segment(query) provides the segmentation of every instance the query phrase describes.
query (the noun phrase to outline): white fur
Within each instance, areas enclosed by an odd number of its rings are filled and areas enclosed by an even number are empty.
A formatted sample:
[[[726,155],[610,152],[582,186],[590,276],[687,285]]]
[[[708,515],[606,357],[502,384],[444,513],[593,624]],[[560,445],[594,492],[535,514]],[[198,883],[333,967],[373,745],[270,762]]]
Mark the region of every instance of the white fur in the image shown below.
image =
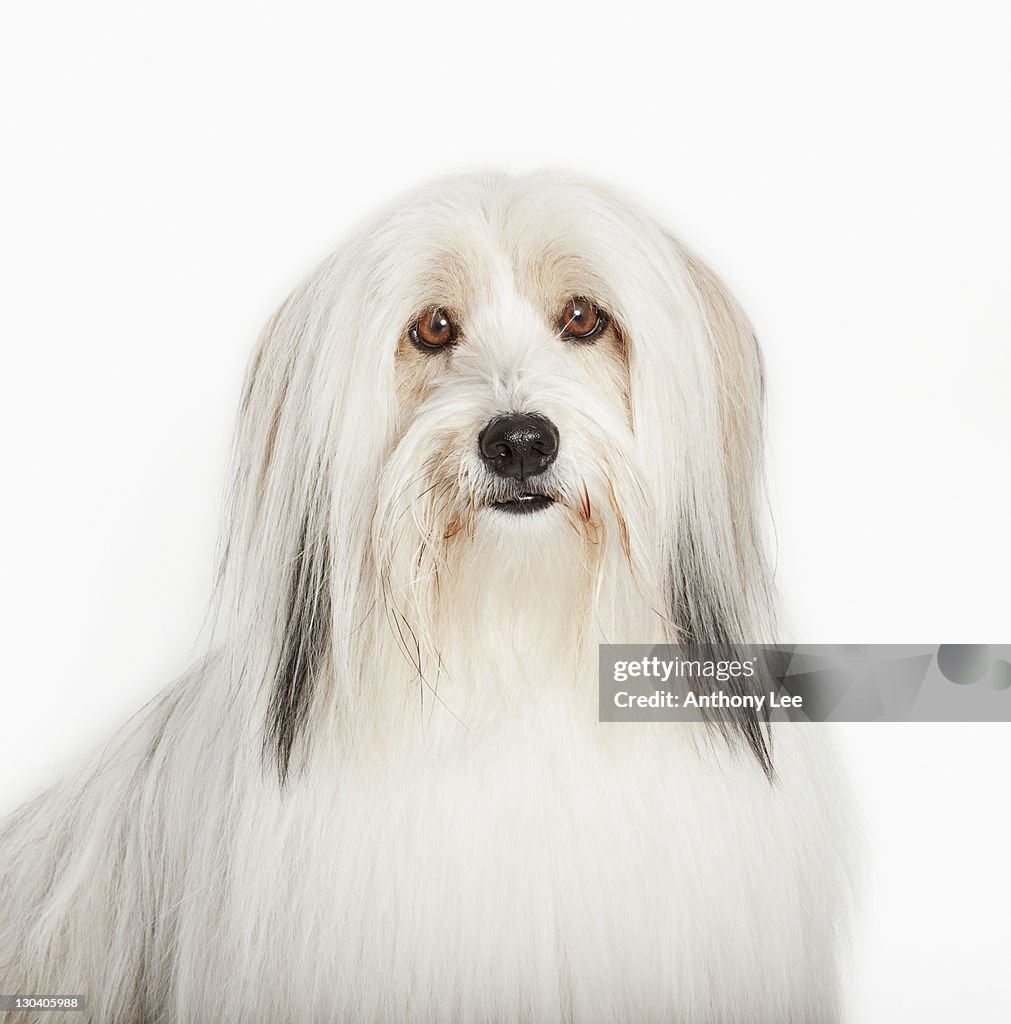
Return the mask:
[[[817,726],[771,727],[772,779],[742,737],[707,725],[602,725],[595,720],[597,643],[772,639],[775,616],[760,538],[761,364],[748,323],[718,280],[636,205],[593,183],[547,174],[453,178],[423,188],[373,218],[314,272],[268,325],[250,369],[238,428],[219,605],[208,656],[118,734],[87,768],[11,816],[0,834],[0,992],[86,994],[92,1022],[574,1022],[829,1022],[839,1020],[838,951],[845,919],[849,834],[846,785]],[[493,415],[538,410],[556,423],[562,442],[549,478],[559,502],[544,512],[512,517],[487,507],[499,486],[479,461],[475,437]],[[591,295],[612,313],[623,337],[608,350],[563,342],[551,313],[569,295]],[[460,315],[464,334],[452,353],[416,354],[403,334],[419,310],[446,304]]]

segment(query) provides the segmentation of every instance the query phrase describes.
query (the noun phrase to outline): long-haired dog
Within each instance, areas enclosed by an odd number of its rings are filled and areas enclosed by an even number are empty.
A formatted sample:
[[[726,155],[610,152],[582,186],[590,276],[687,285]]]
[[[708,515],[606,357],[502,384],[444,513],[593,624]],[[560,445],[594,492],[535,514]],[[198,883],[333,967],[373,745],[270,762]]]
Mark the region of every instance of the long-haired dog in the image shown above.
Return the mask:
[[[29,994],[84,994],[88,1008],[65,1018],[115,1024],[598,1022],[829,1022],[840,1018],[838,953],[848,885],[844,782],[817,726],[768,722],[746,710],[729,723],[601,724],[597,716],[598,643],[755,642],[773,639],[773,598],[760,535],[763,372],[753,330],[720,280],[641,208],[603,187],[563,175],[454,177],[420,189],[368,221],[297,288],[266,327],[248,371],[241,402],[213,641],[204,660],[129,723],[85,769],[13,814],[0,834],[0,991]]]

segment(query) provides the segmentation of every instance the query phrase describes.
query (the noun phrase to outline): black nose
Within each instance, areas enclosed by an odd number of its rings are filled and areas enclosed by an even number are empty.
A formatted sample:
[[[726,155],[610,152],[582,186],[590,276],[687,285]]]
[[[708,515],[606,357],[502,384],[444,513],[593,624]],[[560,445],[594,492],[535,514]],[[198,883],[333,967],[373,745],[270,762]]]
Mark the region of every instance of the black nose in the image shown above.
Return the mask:
[[[559,445],[559,434],[552,422],[540,415],[517,415],[498,417],[489,422],[479,435],[478,443],[483,459],[490,470],[499,476],[522,480],[538,475],[548,468],[556,457]]]

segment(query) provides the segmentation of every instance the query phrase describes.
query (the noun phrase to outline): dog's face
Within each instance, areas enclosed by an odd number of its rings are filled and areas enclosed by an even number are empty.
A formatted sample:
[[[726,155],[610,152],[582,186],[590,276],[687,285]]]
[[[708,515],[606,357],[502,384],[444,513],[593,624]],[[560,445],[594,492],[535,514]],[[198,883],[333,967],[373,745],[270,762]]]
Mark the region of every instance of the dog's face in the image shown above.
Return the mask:
[[[254,671],[275,677],[273,738],[284,761],[321,681],[335,688],[390,638],[423,682],[460,656],[497,662],[517,651],[594,653],[597,640],[754,640],[766,635],[767,581],[755,516],[761,446],[761,366],[750,326],[717,278],[641,208],[604,187],[560,175],[458,177],[426,186],[367,222],[294,293],[267,329],[248,378],[239,438],[235,528],[230,543],[249,582],[238,581],[242,627],[273,638]],[[286,605],[273,609],[263,594],[287,593]],[[512,675],[536,675],[525,662]]]
[[[451,502],[451,516],[460,520],[484,511],[510,516],[541,513],[558,504],[581,516],[587,514],[588,484],[615,453],[628,450],[631,433],[627,352],[617,313],[584,287],[574,294],[557,266],[547,268],[556,281],[536,281],[536,266],[511,274],[504,253],[500,273],[472,282],[466,293],[426,305],[405,330],[397,350],[397,396],[403,418],[405,442],[427,448],[431,482],[439,489],[460,488],[459,501]]]
[[[621,517],[618,495],[633,496],[624,482],[634,457],[629,354],[620,301],[595,260],[594,215],[585,202],[556,208],[552,217],[530,206],[530,196],[514,196],[491,216],[432,215],[424,229],[410,235],[408,265],[418,269],[404,284],[411,308],[396,342],[395,375],[398,421],[395,443],[384,468],[385,488],[378,507],[380,525],[410,502],[427,543],[448,549],[494,535],[509,546],[492,556],[521,561],[530,556],[543,560],[553,531],[574,528],[596,544],[605,522],[604,507]]]

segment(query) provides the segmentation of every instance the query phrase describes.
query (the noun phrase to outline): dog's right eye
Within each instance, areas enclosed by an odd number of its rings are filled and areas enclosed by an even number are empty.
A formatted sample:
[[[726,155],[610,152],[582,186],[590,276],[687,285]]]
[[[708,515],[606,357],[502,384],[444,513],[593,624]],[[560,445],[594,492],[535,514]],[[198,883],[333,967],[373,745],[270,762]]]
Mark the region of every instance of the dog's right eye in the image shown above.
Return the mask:
[[[443,308],[437,308],[428,312],[412,325],[409,332],[412,342],[421,350],[432,351],[450,346],[455,342],[458,335],[458,328],[448,311]]]

